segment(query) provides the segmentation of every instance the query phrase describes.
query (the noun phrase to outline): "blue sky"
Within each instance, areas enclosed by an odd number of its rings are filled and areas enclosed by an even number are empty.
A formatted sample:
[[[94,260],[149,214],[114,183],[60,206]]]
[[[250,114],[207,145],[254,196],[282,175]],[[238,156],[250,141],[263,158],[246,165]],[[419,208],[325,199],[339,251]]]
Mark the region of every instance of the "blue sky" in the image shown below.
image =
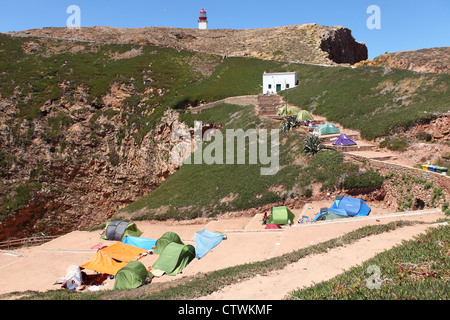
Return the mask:
[[[172,0],[129,0],[125,1],[103,0],[0,0],[0,32],[15,31],[46,27],[65,27],[70,14],[65,13],[69,5],[78,5],[81,10],[81,26],[141,27],[158,26],[189,28],[196,28],[199,11],[203,8],[208,12],[209,29],[227,28],[236,29],[274,27],[310,23],[331,26],[339,25],[349,28],[357,41],[367,43],[370,59],[386,52],[412,50],[435,47],[450,46],[450,0],[409,1],[403,0],[291,0],[277,1],[259,0],[243,1],[229,0],[225,1],[209,0],[190,1]],[[372,14],[366,12],[369,5],[378,5],[381,13],[380,19],[381,29],[368,29],[367,22]]]

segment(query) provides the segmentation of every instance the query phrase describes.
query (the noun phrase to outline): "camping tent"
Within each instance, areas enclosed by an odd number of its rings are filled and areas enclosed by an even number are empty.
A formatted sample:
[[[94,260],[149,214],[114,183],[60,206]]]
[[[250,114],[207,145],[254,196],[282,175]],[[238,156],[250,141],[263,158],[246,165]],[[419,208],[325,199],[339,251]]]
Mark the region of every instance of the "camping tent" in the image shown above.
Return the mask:
[[[314,120],[313,116],[307,111],[305,110],[300,110],[298,114],[297,115],[297,120],[299,121]]]
[[[172,243],[167,244],[156,261],[152,266],[153,269],[164,271],[168,275],[176,275],[181,271],[194,259],[195,255],[195,250],[194,246],[181,244],[174,242],[170,242]]]
[[[126,244],[140,248],[148,250],[148,251],[153,250],[153,246],[154,248],[157,240],[153,239],[144,238],[132,236],[127,236],[123,239],[122,243]]]
[[[113,288],[115,290],[120,290],[133,289],[137,288],[145,283],[146,278],[151,275],[146,268],[141,262],[135,260],[130,262],[118,271],[115,276],[115,280]]]
[[[195,233],[195,252],[198,259],[202,258],[208,252],[215,247],[223,240],[224,236],[223,234],[210,231],[205,228]]]
[[[330,208],[323,208],[312,221],[328,220],[345,217],[353,217],[366,216],[370,214],[371,208],[363,201],[365,200],[344,196],[337,196],[335,201]],[[333,214],[326,215],[324,214],[333,213]],[[321,217],[322,215],[326,216]]]
[[[276,114],[278,116],[294,116],[298,114],[299,113],[299,109],[297,107],[293,106],[285,106],[278,108]]]
[[[156,241],[155,245],[155,249],[152,251],[156,254],[161,254],[164,249],[167,245],[171,243],[175,243],[183,245],[184,244],[176,233],[169,231],[165,233]]]
[[[135,236],[139,237],[142,233],[137,227],[134,223],[129,222],[117,221],[110,221],[107,222],[105,231],[102,236],[102,239],[109,240],[122,241],[123,238],[128,235]]]
[[[273,207],[272,210],[271,216],[269,217],[268,224],[275,224],[282,225],[291,224],[294,222],[295,216],[286,206],[281,206],[277,207]]]
[[[317,215],[312,221],[321,221],[330,220],[347,218],[351,218],[351,217],[344,214],[334,213],[336,212],[329,212],[327,211]]]
[[[267,229],[282,229],[282,227],[277,224],[269,224],[264,228]]]
[[[330,123],[325,123],[325,124],[315,127],[313,131],[313,134],[320,135],[335,134],[340,132],[336,127],[336,126]]]
[[[119,242],[111,246],[98,250],[96,254],[87,262],[79,267],[103,273],[114,275],[129,262],[136,259],[141,255],[147,252],[147,250],[139,248]]]
[[[342,134],[333,142],[333,145],[341,146],[354,145],[358,144],[351,139],[344,133],[340,133]]]

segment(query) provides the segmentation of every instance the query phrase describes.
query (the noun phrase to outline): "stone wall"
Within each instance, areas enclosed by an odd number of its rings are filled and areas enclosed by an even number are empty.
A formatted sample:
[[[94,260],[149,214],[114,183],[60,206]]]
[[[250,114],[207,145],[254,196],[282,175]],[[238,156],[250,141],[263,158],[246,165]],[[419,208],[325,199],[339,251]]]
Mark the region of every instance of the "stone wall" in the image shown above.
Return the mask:
[[[231,104],[244,106],[249,105],[257,105],[258,101],[258,96],[256,95],[248,95],[246,96],[242,96],[230,97],[220,100],[213,102],[197,107],[195,107],[190,109],[192,114],[197,114],[203,111],[204,110],[211,108],[217,105],[225,103],[227,104]]]
[[[396,210],[413,210],[427,208],[441,208],[444,203],[450,201],[450,177],[443,174],[433,172],[420,169],[382,161],[365,158],[357,155],[347,154],[351,158],[366,163],[366,165],[379,173],[390,178],[386,180],[383,186],[385,190],[385,195],[384,202]]]

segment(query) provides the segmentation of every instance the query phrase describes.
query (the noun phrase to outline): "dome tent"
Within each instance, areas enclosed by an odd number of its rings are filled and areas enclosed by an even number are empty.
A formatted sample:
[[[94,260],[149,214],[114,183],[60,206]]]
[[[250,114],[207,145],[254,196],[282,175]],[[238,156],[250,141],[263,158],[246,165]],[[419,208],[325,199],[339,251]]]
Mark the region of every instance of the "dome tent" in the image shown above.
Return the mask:
[[[118,271],[115,276],[115,280],[113,290],[121,290],[134,289],[139,287],[144,284],[147,278],[153,274],[149,273],[144,265],[144,264],[136,260],[131,261],[125,266]]]
[[[300,110],[298,114],[297,115],[297,121],[303,121],[310,120],[314,120],[313,116],[307,111],[305,110]]]
[[[138,237],[143,234],[137,227],[134,223],[130,222],[116,221],[110,221],[106,223],[106,228],[104,233],[103,233],[101,238],[107,240],[122,241],[124,237],[129,235]]]
[[[162,271],[168,275],[176,275],[186,267],[195,257],[195,250],[194,246],[181,244],[175,242],[171,242],[165,246],[156,262],[152,266],[152,268],[158,270]]]
[[[167,245],[171,243],[175,243],[183,245],[184,244],[181,239],[176,233],[169,231],[165,233],[156,241],[155,246],[155,248],[153,252],[156,254],[161,254]]]
[[[336,128],[336,126],[330,123],[325,123],[325,124],[315,127],[313,131],[313,134],[319,135],[323,135],[340,133],[339,129]]]
[[[355,145],[358,144],[351,139],[344,133],[342,133],[333,143],[333,145],[342,146],[351,145]]]
[[[293,224],[295,217],[295,215],[285,206],[281,206],[277,207],[273,207],[272,210],[271,216],[270,216],[268,221],[268,225],[273,224],[284,225],[289,224]]]
[[[320,211],[312,221],[330,220],[334,219],[351,217],[355,217],[366,216],[370,214],[371,209],[362,199],[354,198],[346,196],[338,195],[335,201],[330,208],[322,208]]]
[[[300,111],[297,107],[293,106],[284,106],[279,108],[278,107],[276,114],[278,116],[296,116],[299,112]]]

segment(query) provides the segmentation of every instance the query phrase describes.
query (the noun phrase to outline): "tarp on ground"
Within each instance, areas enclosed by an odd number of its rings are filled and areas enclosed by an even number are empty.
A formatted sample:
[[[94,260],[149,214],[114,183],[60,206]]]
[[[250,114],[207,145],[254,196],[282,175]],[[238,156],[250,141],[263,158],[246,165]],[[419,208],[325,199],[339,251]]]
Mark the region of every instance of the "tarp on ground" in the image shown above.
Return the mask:
[[[169,231],[165,233],[156,241],[155,248],[153,251],[156,254],[161,254],[164,249],[167,245],[171,243],[184,244],[179,236],[176,233]]]
[[[314,120],[313,116],[307,111],[305,110],[300,110],[297,115],[297,120],[299,121]]]
[[[331,123],[327,123],[314,127],[313,133],[317,135],[324,135],[340,133],[339,129],[335,128],[337,127]]]
[[[153,269],[164,271],[168,275],[176,275],[186,267],[195,257],[195,248],[191,245],[187,245],[171,242],[164,249],[161,253],[159,257],[156,261],[152,266]]]
[[[194,240],[195,238],[195,252],[198,259],[200,259],[220,243],[223,239],[225,235],[213,232],[205,228],[195,233]]]
[[[333,219],[345,217],[354,217],[365,216],[369,215],[371,209],[362,199],[354,198],[346,196],[337,196],[336,199],[330,208],[322,209],[312,221],[328,220]],[[333,213],[336,215],[328,215],[321,218],[322,214],[323,215],[327,213]]]
[[[89,261],[84,264],[80,266],[80,268],[92,270],[97,272],[111,275],[115,275],[120,269],[126,266],[127,262],[120,262],[115,260],[106,254],[99,250]]]
[[[134,289],[139,287],[144,284],[146,279],[150,274],[147,270],[145,266],[139,261],[134,260],[129,262],[129,263],[118,271],[115,276],[115,280],[113,288],[115,290],[123,290]]]
[[[144,249],[149,251],[154,249],[153,248],[156,244],[157,240],[155,239],[151,239],[139,237],[131,236],[126,236],[123,240],[122,242],[129,245]]]
[[[344,133],[342,133],[333,143],[333,145],[342,146],[352,145],[356,145],[357,143],[351,139]]]
[[[284,106],[279,108],[278,107],[276,114],[278,116],[296,116],[299,112],[300,111],[297,107],[293,106]]]
[[[141,255],[147,252],[147,250],[139,248],[119,242],[111,246],[102,249],[97,251],[97,252],[89,261],[79,267],[107,274],[114,275],[129,262],[136,259]]]
[[[269,218],[267,223],[270,224],[276,224],[280,225],[293,224],[295,217],[295,215],[285,206],[280,206],[278,207],[274,207],[273,206],[271,215]]]
[[[130,222],[118,221],[111,221],[107,222],[105,231],[102,236],[102,239],[109,240],[118,241],[122,241],[124,237],[128,235],[135,236],[139,237],[142,233],[137,227],[134,223]]]

